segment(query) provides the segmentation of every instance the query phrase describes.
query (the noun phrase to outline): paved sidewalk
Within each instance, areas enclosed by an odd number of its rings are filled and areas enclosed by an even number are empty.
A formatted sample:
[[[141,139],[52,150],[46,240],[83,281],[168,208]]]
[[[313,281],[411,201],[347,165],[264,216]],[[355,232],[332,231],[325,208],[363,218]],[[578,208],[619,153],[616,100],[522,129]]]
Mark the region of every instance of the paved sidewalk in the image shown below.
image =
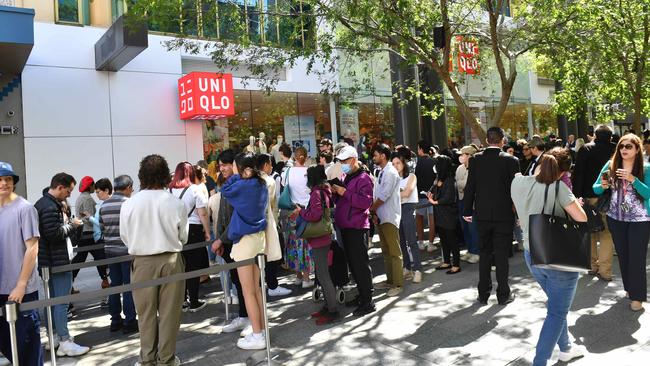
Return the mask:
[[[281,281],[299,295],[272,300],[269,307],[271,323],[272,352],[279,364],[300,366],[315,365],[531,365],[534,349],[545,314],[545,296],[528,272],[520,252],[511,259],[511,286],[518,298],[508,306],[499,306],[493,294],[487,306],[481,306],[475,302],[478,265],[464,264],[462,273],[452,276],[432,269],[438,263],[436,254],[424,253],[425,273],[422,284],[408,284],[400,297],[387,298],[384,291],[376,291],[377,312],[362,318],[352,317],[351,308],[343,308],[346,317],[336,324],[318,328],[308,315],[322,306],[311,301],[311,292],[287,284],[291,278],[285,276]],[[570,365],[647,365],[650,359],[650,314],[630,312],[616,267],[614,281],[606,283],[589,276],[581,277],[574,303],[568,319],[570,335],[577,343],[585,345],[590,353],[585,358],[575,361]],[[235,345],[238,334],[220,334],[224,321],[224,309],[219,300],[218,279],[214,279],[205,289],[210,306],[197,314],[184,314],[177,350],[184,365],[244,365],[253,352],[238,350]],[[78,343],[92,347],[91,353],[78,359],[58,358],[58,365],[134,365],[139,350],[138,335],[125,336],[120,333],[109,333],[109,315],[96,304],[76,304],[80,311],[69,327]],[[86,269],[81,273],[82,283],[76,285],[81,291],[100,287],[95,269]],[[385,280],[380,250],[374,247],[371,252],[376,283]],[[552,363],[557,359],[557,348]]]

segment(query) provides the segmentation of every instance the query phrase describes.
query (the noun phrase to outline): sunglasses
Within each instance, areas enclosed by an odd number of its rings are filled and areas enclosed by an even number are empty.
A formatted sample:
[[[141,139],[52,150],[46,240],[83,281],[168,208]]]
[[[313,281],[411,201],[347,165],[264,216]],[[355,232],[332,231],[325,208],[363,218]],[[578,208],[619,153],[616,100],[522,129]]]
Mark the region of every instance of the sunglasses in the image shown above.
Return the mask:
[[[622,144],[620,145],[619,146],[619,150],[631,150],[635,148],[635,145],[631,144]]]

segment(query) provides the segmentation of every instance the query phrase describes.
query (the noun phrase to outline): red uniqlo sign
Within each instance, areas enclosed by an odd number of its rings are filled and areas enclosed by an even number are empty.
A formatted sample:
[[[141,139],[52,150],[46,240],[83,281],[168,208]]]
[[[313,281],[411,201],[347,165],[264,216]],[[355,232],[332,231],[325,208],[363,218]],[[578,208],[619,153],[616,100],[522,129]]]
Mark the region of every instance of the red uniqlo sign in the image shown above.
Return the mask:
[[[480,74],[479,61],[479,46],[476,40],[469,38],[465,38],[461,36],[457,36],[458,52],[458,71],[461,73],[465,73],[473,75],[477,75]]]
[[[178,80],[178,86],[180,105],[180,119],[185,120],[193,120],[216,119],[228,116],[234,115],[234,104],[233,83],[231,74],[222,74],[203,72],[192,72]]]

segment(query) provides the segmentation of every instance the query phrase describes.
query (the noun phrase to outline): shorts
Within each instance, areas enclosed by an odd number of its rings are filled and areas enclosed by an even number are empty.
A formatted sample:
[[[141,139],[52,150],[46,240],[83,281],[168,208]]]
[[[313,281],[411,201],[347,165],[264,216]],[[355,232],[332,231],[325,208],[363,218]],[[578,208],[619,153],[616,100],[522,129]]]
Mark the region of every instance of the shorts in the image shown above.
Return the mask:
[[[424,216],[433,215],[433,207],[434,206],[430,205],[429,206],[424,208],[420,208],[415,210],[417,215]],[[419,198],[418,203],[418,204],[422,204],[429,203],[428,199],[426,198]]]
[[[241,238],[239,242],[233,245],[231,253],[231,258],[235,261],[241,261],[253,258],[259,254],[263,254],[265,250],[265,241],[266,243],[265,231],[261,231],[256,233],[245,235]]]

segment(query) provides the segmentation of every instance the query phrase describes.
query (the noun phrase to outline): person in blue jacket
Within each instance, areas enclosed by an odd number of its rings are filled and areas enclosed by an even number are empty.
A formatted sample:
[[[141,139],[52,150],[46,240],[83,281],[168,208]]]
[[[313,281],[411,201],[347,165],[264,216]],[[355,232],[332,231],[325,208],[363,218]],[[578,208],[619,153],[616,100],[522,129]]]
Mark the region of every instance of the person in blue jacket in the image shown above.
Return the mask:
[[[236,156],[233,168],[234,173],[224,184],[221,189],[222,197],[226,198],[233,208],[233,213],[228,229],[228,237],[233,243],[231,257],[236,261],[241,261],[252,258],[264,252],[265,247],[266,209],[268,202],[268,191],[264,180],[257,169],[257,159],[253,153],[243,153]],[[259,350],[266,348],[266,343],[262,320],[262,295],[260,285],[260,269],[254,264],[236,268],[241,282],[246,308],[252,327],[253,332],[238,340],[237,344],[238,348]]]

